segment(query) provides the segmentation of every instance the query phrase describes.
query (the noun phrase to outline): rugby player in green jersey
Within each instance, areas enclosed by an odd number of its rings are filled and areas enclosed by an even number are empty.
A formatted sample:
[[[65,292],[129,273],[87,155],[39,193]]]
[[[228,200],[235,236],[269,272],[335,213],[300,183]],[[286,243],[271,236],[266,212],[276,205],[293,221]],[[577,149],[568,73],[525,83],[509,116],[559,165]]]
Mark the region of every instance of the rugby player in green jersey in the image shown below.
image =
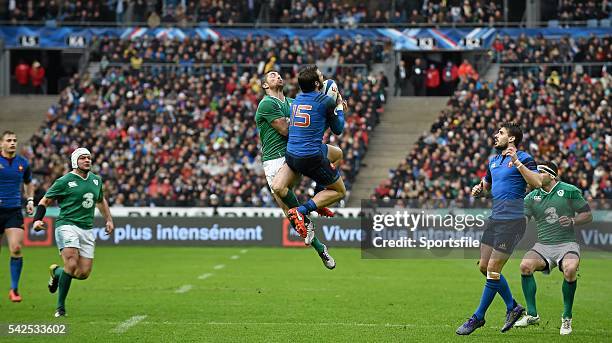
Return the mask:
[[[57,200],[60,208],[60,212],[55,224],[55,234],[56,242],[64,263],[64,268],[60,267],[56,264],[50,265],[50,272],[51,276],[48,287],[50,292],[55,293],[59,287],[57,307],[54,317],[62,317],[66,315],[65,301],[73,278],[80,280],[87,279],[91,271],[94,257],[95,237],[92,231],[95,210],[96,206],[106,221],[105,228],[106,233],[109,234],[115,229],[108,204],[104,197],[102,179],[97,175],[91,172],[91,154],[86,148],[78,148],[71,154],[71,161],[72,171],[56,180],[39,203],[36,210],[33,227],[36,231],[44,228],[43,218],[47,207]]]
[[[261,80],[261,85],[266,94],[260,102],[255,115],[255,119],[259,134],[262,152],[262,161],[267,182],[272,190],[274,180],[277,175],[299,182],[299,177],[292,172],[285,162],[285,154],[287,145],[288,123],[290,116],[290,106],[293,100],[283,94],[284,81],[279,73],[275,71],[271,71],[264,74]],[[325,266],[329,269],[335,268],[335,261],[328,252],[328,248],[314,236],[314,225],[310,221],[308,232],[299,232],[304,239],[306,244],[311,246],[317,251]],[[298,207],[299,203],[291,188],[286,196],[281,198],[273,192],[273,196],[286,215],[289,208]],[[334,163],[339,163],[342,157],[342,152],[339,148],[328,145],[330,160]],[[317,212],[324,216],[334,216],[333,212],[326,207]]]
[[[522,287],[527,303],[527,314],[515,323],[515,327],[524,327],[539,323],[540,319],[536,307],[536,282],[533,275],[534,271],[541,271],[548,275],[557,265],[564,276],[562,287],[564,309],[561,320],[560,335],[569,335],[572,331],[572,309],[577,283],[577,271],[580,259],[580,248],[576,241],[574,226],[586,224],[592,221],[592,215],[589,205],[583,197],[581,190],[570,184],[559,181],[557,165],[553,162],[549,162],[537,166],[538,171],[543,175],[542,182],[542,188],[536,189],[529,193],[524,200],[525,216],[535,218],[537,230],[537,242],[524,256],[520,266],[522,275]]]

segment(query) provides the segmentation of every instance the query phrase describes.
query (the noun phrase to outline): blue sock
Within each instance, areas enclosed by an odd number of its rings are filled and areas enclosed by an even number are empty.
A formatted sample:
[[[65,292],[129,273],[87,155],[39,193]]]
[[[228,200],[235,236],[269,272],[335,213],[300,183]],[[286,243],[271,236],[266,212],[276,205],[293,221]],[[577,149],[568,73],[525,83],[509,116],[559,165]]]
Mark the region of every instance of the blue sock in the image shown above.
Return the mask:
[[[315,194],[319,193],[320,192],[325,189],[325,187],[317,183],[315,186],[314,193]]]
[[[486,311],[492,302],[499,288],[500,282],[501,281],[497,280],[487,279],[486,282],[481,299],[480,305],[474,314],[478,319],[484,319]]]
[[[309,199],[306,203],[298,207],[298,211],[303,214],[306,215],[307,215],[311,212],[316,210],[317,208],[317,206],[312,199]]]
[[[17,290],[23,264],[23,258],[21,257],[11,257],[10,260],[11,285],[11,289]]]
[[[507,282],[507,281],[503,275],[501,275],[500,278],[499,288],[498,291],[500,295],[503,299],[506,305],[507,309],[507,311],[511,311],[514,307],[515,305],[515,301],[513,298],[511,291]]]

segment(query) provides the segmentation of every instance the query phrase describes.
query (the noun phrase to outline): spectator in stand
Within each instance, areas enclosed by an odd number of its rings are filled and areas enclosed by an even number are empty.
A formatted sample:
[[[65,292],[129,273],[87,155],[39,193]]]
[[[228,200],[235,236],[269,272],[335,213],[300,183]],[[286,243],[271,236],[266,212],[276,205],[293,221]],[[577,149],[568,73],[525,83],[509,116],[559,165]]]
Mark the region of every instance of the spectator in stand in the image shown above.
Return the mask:
[[[21,59],[15,69],[15,78],[18,86],[17,93],[20,94],[24,94],[28,93],[29,86],[30,80],[30,66],[22,59]]]
[[[394,96],[406,96],[408,91],[408,86],[409,76],[408,71],[405,65],[405,60],[400,60],[399,64],[396,68],[395,73],[395,79]]]
[[[44,88],[45,76],[45,69],[38,61],[34,61],[30,70],[30,77],[32,88],[33,94],[45,94]]]
[[[413,91],[415,96],[425,96],[425,77],[426,69],[425,64],[420,58],[416,58],[411,72],[410,79],[413,87]]]
[[[447,64],[442,73],[443,88],[442,91],[443,95],[450,95],[453,93],[458,81],[458,67],[448,60]]]
[[[432,63],[427,71],[426,77],[426,81],[427,95],[430,96],[436,96],[440,94],[440,89],[439,91],[440,83],[440,74],[438,70]]]
[[[459,67],[457,73],[462,82],[467,82],[468,79],[471,79],[476,80],[480,77],[476,71],[466,58],[464,59],[462,64]]]

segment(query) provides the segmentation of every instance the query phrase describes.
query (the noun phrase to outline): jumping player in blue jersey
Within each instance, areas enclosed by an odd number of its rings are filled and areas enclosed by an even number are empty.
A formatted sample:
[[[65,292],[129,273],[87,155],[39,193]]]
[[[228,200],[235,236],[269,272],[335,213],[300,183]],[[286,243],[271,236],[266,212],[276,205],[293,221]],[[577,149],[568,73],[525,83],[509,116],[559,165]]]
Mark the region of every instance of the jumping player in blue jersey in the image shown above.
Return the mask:
[[[481,273],[486,276],[486,282],[478,309],[465,323],[455,331],[460,335],[468,335],[485,324],[485,313],[498,292],[506,304],[506,321],[500,332],[505,332],[512,328],[514,324],[522,315],[525,309],[514,300],[508,284],[501,271],[516,246],[521,239],[526,229],[526,223],[523,211],[523,202],[527,184],[533,188],[540,188],[542,184],[542,177],[537,170],[537,165],[530,155],[516,148],[520,143],[523,136],[521,128],[517,123],[504,123],[495,136],[495,149],[500,153],[489,158],[486,177],[472,189],[472,196],[478,196],[489,191],[493,200],[493,206],[488,225],[482,235],[479,266]]]
[[[347,107],[340,94],[336,101],[330,97],[320,92],[323,84],[323,76],[315,65],[310,65],[303,68],[298,75],[298,81],[301,91],[292,104],[286,158],[287,165],[295,173],[307,176],[324,188],[305,203],[288,211],[288,217],[303,237],[310,235],[304,221],[304,217],[313,211],[329,206],[342,199],[346,193],[346,188],[338,170],[330,161],[328,157],[328,146],[322,142],[324,133],[329,127],[334,134],[338,135],[342,134],[344,126],[344,112]]]
[[[0,138],[1,140],[0,163],[0,241],[2,238],[2,234],[6,233],[10,254],[10,264],[11,286],[9,293],[9,299],[13,302],[20,302],[22,298],[18,291],[18,286],[23,264],[23,258],[21,250],[23,244],[24,234],[22,207],[22,198],[21,187],[23,182],[27,199],[26,209],[28,216],[32,214],[34,209],[32,175],[28,161],[24,157],[16,155],[17,147],[17,137],[15,133],[10,131],[5,131]]]

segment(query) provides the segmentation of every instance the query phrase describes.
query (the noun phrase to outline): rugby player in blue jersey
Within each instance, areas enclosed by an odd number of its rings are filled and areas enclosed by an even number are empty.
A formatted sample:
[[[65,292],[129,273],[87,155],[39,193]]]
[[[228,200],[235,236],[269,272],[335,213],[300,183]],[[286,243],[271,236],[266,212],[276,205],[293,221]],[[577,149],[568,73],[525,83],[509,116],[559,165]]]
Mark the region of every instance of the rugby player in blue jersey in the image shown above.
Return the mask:
[[[10,265],[11,287],[9,293],[9,299],[13,302],[20,302],[22,298],[18,290],[18,286],[23,264],[22,248],[24,236],[24,224],[22,212],[22,193],[21,188],[23,182],[27,199],[27,204],[26,208],[27,214],[32,215],[34,208],[33,195],[32,174],[28,161],[23,157],[16,154],[17,148],[17,137],[15,133],[11,131],[5,131],[0,138],[1,140],[0,163],[0,242],[4,233],[6,233],[10,254]]]
[[[344,112],[347,106],[339,94],[336,100],[320,92],[323,85],[323,76],[315,65],[308,65],[300,70],[298,77],[298,83],[302,92],[295,99],[292,104],[287,149],[285,158],[288,166],[294,173],[307,176],[324,188],[301,206],[292,208],[288,212],[288,217],[303,237],[310,235],[304,221],[305,216],[311,212],[331,205],[342,199],[346,193],[346,189],[338,169],[330,161],[328,157],[328,146],[323,143],[323,136],[328,126],[335,135],[341,135],[344,127]],[[285,189],[281,189],[281,197]]]
[[[506,321],[500,332],[507,332],[522,315],[525,309],[514,300],[507,281],[501,273],[503,267],[524,234],[526,227],[523,202],[527,184],[533,188],[540,188],[542,184],[542,177],[537,170],[537,165],[532,157],[528,153],[516,150],[521,141],[523,136],[521,127],[515,123],[503,123],[495,136],[495,148],[499,154],[489,157],[486,177],[471,190],[474,197],[490,192],[493,203],[492,213],[481,240],[480,259],[479,264],[480,270],[486,277],[486,282],[478,309],[467,321],[455,331],[460,335],[468,335],[485,324],[485,313],[498,292],[506,304]]]

